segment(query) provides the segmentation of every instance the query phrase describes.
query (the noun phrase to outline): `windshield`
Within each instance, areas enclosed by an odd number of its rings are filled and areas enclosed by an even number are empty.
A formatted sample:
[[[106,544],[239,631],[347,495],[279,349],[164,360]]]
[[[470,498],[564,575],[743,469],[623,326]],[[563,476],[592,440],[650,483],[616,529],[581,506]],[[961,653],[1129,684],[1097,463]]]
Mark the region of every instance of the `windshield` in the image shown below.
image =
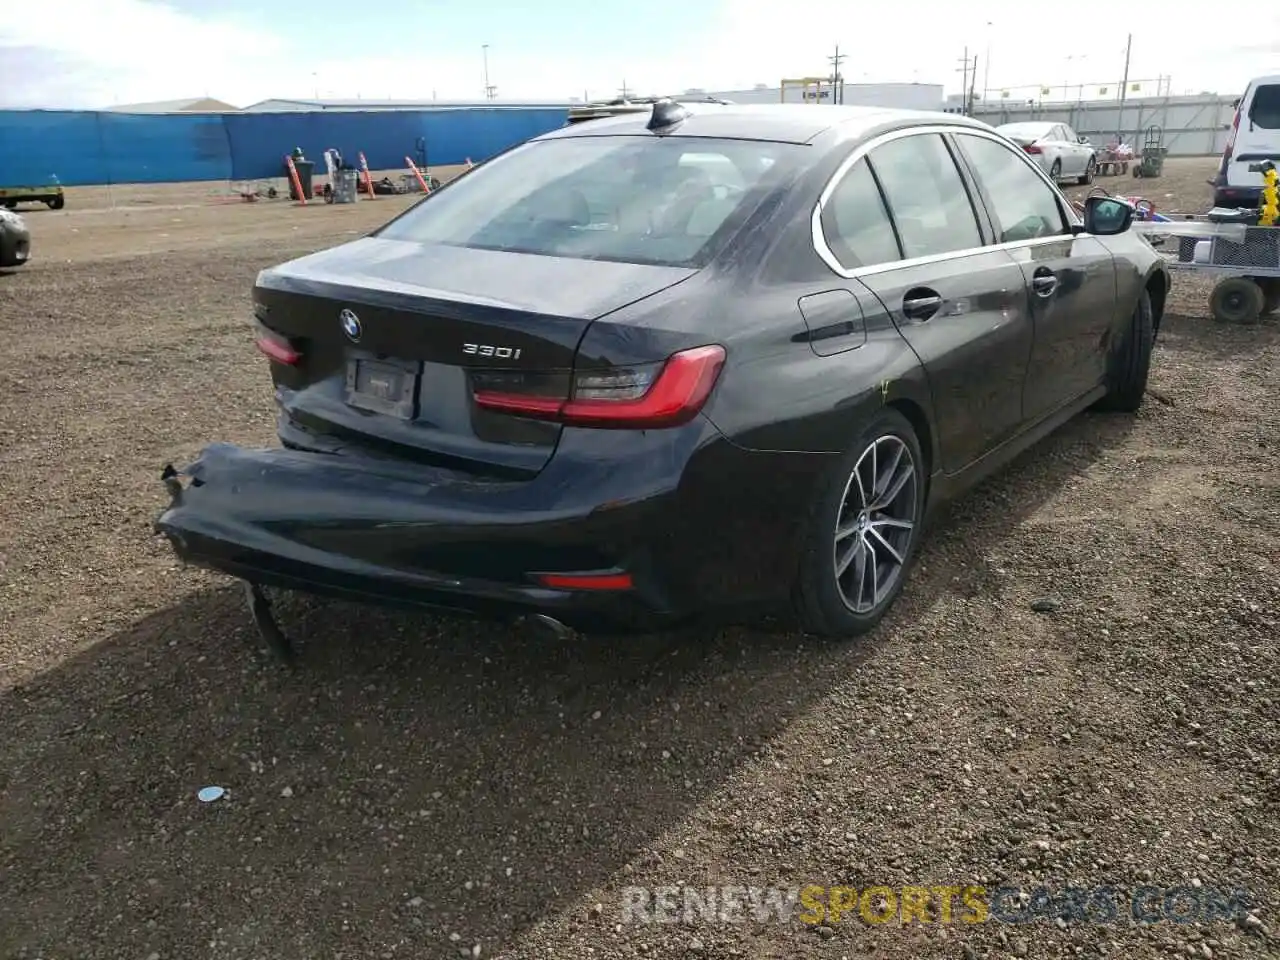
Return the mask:
[[[472,171],[376,232],[381,238],[552,256],[677,266],[702,266],[719,241],[735,231],[781,177],[781,159],[798,156],[803,146],[770,142],[682,137],[625,136],[585,137],[532,141]]]
[[[1052,128],[1053,125],[1037,123],[1015,123],[1001,126],[996,129],[1004,135],[1011,138],[1038,139],[1046,137]]]

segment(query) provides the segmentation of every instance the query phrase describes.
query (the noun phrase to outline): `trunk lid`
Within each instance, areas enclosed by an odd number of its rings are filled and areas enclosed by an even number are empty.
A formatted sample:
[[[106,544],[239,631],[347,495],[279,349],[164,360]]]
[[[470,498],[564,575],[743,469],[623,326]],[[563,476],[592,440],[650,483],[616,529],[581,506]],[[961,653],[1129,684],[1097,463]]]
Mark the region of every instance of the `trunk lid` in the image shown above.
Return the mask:
[[[579,341],[593,320],[689,278],[695,269],[555,257],[372,238],[366,238],[262,271],[254,291],[255,314],[266,335],[284,344],[294,361],[272,363],[278,398],[288,421],[282,432],[288,442],[325,451],[346,449],[446,466],[475,474],[514,477],[535,475],[553,454],[562,426],[477,407],[472,396],[508,376],[545,381],[548,396],[568,387]]]

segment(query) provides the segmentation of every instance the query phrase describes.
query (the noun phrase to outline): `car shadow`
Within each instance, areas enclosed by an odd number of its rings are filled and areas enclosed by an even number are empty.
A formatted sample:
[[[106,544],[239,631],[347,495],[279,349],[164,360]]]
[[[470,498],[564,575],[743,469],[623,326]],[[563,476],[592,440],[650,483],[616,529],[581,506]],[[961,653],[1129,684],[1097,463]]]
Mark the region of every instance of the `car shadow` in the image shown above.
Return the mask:
[[[1209,317],[1206,312],[1203,316],[1172,312],[1163,318],[1156,349],[1188,353],[1193,362],[1202,363],[1206,356],[1216,360],[1230,360],[1256,355],[1260,346],[1280,341],[1280,317],[1272,315],[1262,317],[1257,323],[1245,325],[1218,322]]]
[[[7,878],[0,955],[181,956],[195,943],[220,944],[225,955],[328,956],[452,955],[477,942],[491,956],[537,920],[564,907],[630,864],[642,866],[655,844],[794,718],[810,709],[913,618],[935,604],[991,590],[987,560],[1005,538],[1064,484],[1133,430],[1133,418],[1089,415],[1042,442],[949,511],[930,532],[909,587],[883,626],[862,643],[824,643],[793,634],[738,628],[610,640],[548,638],[482,624],[295,597],[280,605],[281,622],[302,642],[298,667],[288,671],[261,656],[238,588],[203,588],[0,697],[0,867]],[[201,804],[195,793],[209,784],[226,790],[221,800]],[[581,923],[613,923],[613,905],[601,918],[586,912]]]

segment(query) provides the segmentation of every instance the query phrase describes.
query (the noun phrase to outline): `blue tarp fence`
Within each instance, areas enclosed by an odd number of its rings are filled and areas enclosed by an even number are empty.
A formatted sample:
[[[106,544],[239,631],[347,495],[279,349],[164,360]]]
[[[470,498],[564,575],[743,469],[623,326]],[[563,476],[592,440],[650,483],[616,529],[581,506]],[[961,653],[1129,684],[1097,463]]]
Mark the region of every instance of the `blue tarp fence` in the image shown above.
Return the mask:
[[[44,184],[54,177],[65,186],[222,180],[248,180],[282,176],[284,155],[299,146],[321,171],[323,150],[336,147],[351,163],[362,150],[372,170],[404,168],[406,155],[419,162],[419,141],[425,144],[427,163],[432,167],[485,159],[513,145],[565,124],[565,110],[543,108],[464,108],[420,111],[333,111],[227,114],[171,114],[153,115],[79,111],[0,110],[0,185]]]

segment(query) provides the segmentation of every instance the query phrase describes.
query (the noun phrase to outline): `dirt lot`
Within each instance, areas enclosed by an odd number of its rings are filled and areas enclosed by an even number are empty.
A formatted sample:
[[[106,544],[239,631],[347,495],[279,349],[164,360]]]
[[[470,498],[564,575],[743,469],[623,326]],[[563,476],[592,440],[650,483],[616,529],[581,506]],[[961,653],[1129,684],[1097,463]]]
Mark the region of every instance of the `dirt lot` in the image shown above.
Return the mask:
[[[480,625],[295,599],[282,616],[304,644],[301,669],[289,676],[253,653],[240,593],[224,579],[180,568],[149,526],[165,500],[158,471],[213,439],[268,444],[274,440],[268,376],[249,339],[247,294],[257,269],[359,233],[408,205],[398,197],[342,207],[210,203],[202,185],[179,191],[72,191],[64,212],[32,211],[35,261],[0,281],[0,774],[0,956],[32,958],[275,958],[684,956],[869,958],[1280,956],[1275,909],[1280,848],[1280,324],[1224,329],[1205,319],[1206,285],[1179,280],[1154,360],[1153,396],[1136,418],[1083,416],[967,498],[932,532],[907,592],[886,625],[863,643],[836,646],[746,630],[615,643],[546,641]],[[1199,923],[872,924],[851,913],[839,922],[621,925],[623,887],[673,885],[980,885],[1244,888],[1258,904],[1253,920]],[[1204,210],[1211,162],[1176,161],[1145,191],[1161,209]],[[221,802],[198,804],[195,791],[213,783],[229,791]]]

